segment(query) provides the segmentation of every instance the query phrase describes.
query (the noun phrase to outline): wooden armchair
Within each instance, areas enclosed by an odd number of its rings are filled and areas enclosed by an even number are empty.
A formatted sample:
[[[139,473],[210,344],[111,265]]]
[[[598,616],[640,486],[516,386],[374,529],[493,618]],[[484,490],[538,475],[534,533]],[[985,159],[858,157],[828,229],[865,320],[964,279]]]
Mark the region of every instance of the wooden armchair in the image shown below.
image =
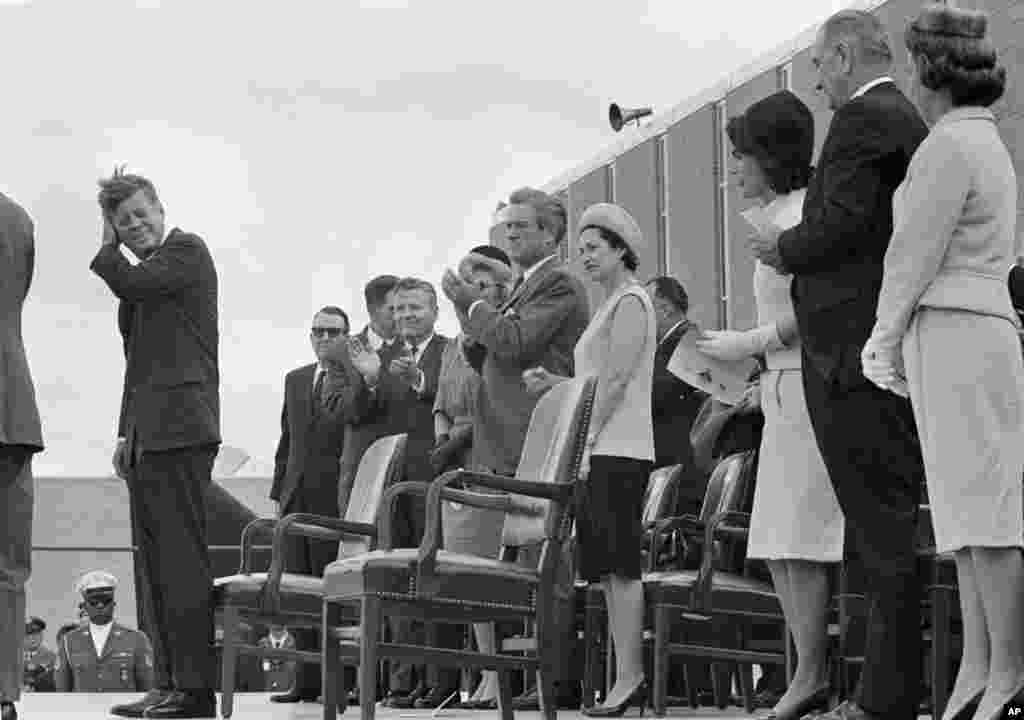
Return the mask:
[[[663,521],[658,528],[663,532],[676,531],[684,533],[691,541],[703,543],[701,565],[698,570],[662,571],[647,573],[644,578],[645,594],[654,623],[654,665],[653,702],[655,715],[665,715],[668,660],[671,655],[737,666],[746,710],[753,711],[752,663],[785,663],[784,618],[780,604],[770,583],[749,576],[746,570],[745,553],[756,456],[755,450],[729,456],[720,462],[711,476],[700,517],[683,516]],[[753,648],[750,641],[750,624],[755,621],[777,623],[780,628],[778,652]],[[673,642],[669,634],[680,626],[678,621],[707,623],[713,630],[711,642]],[[719,669],[712,676],[718,707],[726,708],[732,671]]]
[[[237,628],[242,621],[320,629],[323,578],[289,573],[285,565],[285,542],[289,534],[340,542],[338,557],[342,558],[360,553],[374,546],[378,530],[374,523],[385,487],[396,481],[402,472],[406,436],[402,434],[379,439],[365,451],[358,468],[344,519],[300,513],[288,515],[281,519],[263,518],[252,521],[244,530],[241,543],[241,566],[237,575],[215,579],[213,591],[215,612],[224,626],[222,649],[222,716],[228,719],[232,715],[235,686],[235,667],[239,653],[263,657],[317,663],[321,662],[322,653],[292,649],[274,649],[239,643]],[[258,535],[269,533],[273,536],[271,565],[268,572],[254,572],[252,566],[253,547]]]
[[[564,549],[570,531],[579,466],[590,421],[595,385],[594,378],[578,378],[558,384],[542,396],[532,416],[516,478],[460,471],[446,473],[430,484],[426,500],[426,531],[419,549],[380,549],[334,562],[325,570],[323,611],[324,637],[337,637],[343,643],[324,642],[324,718],[332,718],[334,705],[325,694],[343,692],[342,660],[360,664],[360,699],[362,720],[372,720],[375,713],[374,691],[379,658],[392,657],[420,663],[492,669],[499,672],[499,703],[504,720],[512,720],[511,673],[518,668],[538,672],[542,708],[547,719],[556,716],[553,676],[559,662],[554,612],[558,593],[572,592],[571,578],[566,581]],[[380,642],[384,616],[396,614],[431,622],[461,623],[535,620],[539,649],[534,655],[509,654],[500,649],[491,655],[468,650]],[[442,550],[441,502],[448,499],[468,505],[506,510],[501,557],[493,559]],[[541,541],[540,565],[531,568],[515,561],[515,547]],[[337,633],[345,608],[357,609],[362,631],[357,639]],[[494,495],[455,490],[451,486],[458,483],[504,491],[513,495]],[[414,483],[393,490],[422,491],[422,485]],[[386,508],[382,508],[381,521],[387,522]],[[496,637],[496,648],[502,648],[502,638]],[[382,524],[379,535],[387,539]]]

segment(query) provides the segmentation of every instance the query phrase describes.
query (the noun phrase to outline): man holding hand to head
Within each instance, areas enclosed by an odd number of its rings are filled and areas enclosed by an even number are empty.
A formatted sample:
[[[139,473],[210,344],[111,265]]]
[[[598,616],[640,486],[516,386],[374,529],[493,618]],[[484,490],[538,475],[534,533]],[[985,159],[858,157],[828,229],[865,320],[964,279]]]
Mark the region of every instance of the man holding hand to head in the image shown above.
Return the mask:
[[[202,238],[175,228],[166,230],[164,209],[150,180],[118,170],[100,183],[99,201],[103,223],[102,244],[90,267],[119,299],[118,322],[124,345],[126,368],[114,463],[117,474],[127,481],[137,554],[136,594],[141,599],[142,626],[154,645],[156,687],[137,702],[115,706],[110,712],[123,717],[206,718],[216,713],[213,609],[211,601],[212,578],[206,535],[205,494],[220,441],[218,341],[217,274],[211,254]],[[120,251],[123,243],[140,262],[133,266]]]

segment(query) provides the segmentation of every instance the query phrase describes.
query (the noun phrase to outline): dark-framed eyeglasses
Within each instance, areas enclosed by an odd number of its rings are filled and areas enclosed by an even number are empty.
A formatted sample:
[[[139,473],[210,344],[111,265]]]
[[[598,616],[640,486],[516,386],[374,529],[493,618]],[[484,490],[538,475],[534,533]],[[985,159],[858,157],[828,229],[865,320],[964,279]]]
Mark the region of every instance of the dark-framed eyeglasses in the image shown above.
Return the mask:
[[[332,339],[340,336],[343,332],[342,328],[328,327],[311,327],[311,335],[314,337],[320,337],[325,336]]]
[[[111,605],[114,601],[114,595],[95,595],[93,596],[87,596],[84,600],[84,604],[95,609],[101,609]]]

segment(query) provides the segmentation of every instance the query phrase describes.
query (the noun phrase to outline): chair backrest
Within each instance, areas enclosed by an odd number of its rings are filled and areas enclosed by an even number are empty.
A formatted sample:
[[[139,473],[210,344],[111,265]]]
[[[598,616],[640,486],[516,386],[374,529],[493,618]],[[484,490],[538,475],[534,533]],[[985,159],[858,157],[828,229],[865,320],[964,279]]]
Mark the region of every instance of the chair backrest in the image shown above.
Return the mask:
[[[384,489],[399,480],[404,464],[406,433],[381,437],[367,448],[361,458],[355,477],[344,519],[348,521],[374,525]],[[370,544],[369,538],[353,536],[342,541],[339,547],[338,559],[368,551]]]
[[[643,526],[646,526],[662,518],[668,517],[674,508],[677,484],[683,468],[680,464],[656,469],[652,472],[646,485],[642,517]]]
[[[596,383],[596,378],[589,376],[565,381],[551,388],[541,397],[532,414],[516,476],[519,479],[537,482],[572,483],[576,482],[589,425]],[[532,517],[510,513],[505,516],[502,542],[503,546],[519,546],[541,541],[558,533],[567,516],[563,512],[551,513],[551,501],[516,495],[517,504],[533,507],[536,512]],[[568,531],[568,525],[560,530]]]
[[[757,454],[756,449],[730,455],[720,461],[716,466],[709,480],[704,502],[701,512],[701,519],[707,523],[717,514],[724,512],[749,512],[752,504],[753,476],[756,468]],[[717,541],[713,549],[718,569],[737,572],[741,571],[745,554],[745,543]]]

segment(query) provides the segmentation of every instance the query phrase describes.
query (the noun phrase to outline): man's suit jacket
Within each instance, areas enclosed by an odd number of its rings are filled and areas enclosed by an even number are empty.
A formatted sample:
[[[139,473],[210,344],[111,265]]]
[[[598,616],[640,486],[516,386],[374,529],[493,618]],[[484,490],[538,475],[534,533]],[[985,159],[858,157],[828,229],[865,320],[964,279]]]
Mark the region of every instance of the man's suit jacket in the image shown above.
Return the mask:
[[[440,374],[442,353],[449,339],[436,333],[419,355],[418,365],[424,376],[424,385],[421,392],[417,392],[400,379],[389,372],[387,366],[382,365],[381,378],[372,398],[368,394],[364,383],[362,389],[368,409],[355,423],[368,422],[373,424],[380,423],[389,428],[389,433],[407,433],[405,452],[405,470],[404,479],[425,482],[432,481],[434,473],[429,461],[429,455],[435,444],[433,410]]]
[[[127,438],[130,456],[145,450],[155,451],[220,443],[217,274],[210,252],[201,238],[174,228],[160,248],[133,267],[115,246],[104,245],[93,260],[90,268],[104,280],[120,301],[118,320],[124,343],[126,367],[118,436]]]
[[[500,473],[512,475],[517,468],[530,419],[539,397],[528,393],[522,379],[523,370],[541,365],[553,374],[573,376],[573,353],[577,342],[589,322],[589,310],[586,292],[581,282],[557,259],[550,259],[523,282],[504,306],[495,308],[484,302],[473,307],[464,329],[474,342],[467,346],[467,358],[483,379],[478,400],[480,421],[474,428],[474,457],[479,464]]]
[[[34,225],[26,211],[4,195],[0,194],[0,445],[20,445],[30,452],[36,452],[43,449],[40,420],[33,383],[24,347],[22,333],[22,309],[31,284],[34,268]]]
[[[381,414],[371,417],[360,417],[358,422],[349,422],[344,443],[344,449],[340,460],[339,505],[343,509],[347,502],[361,459],[367,448],[380,438],[398,432],[389,423],[389,418]],[[365,384],[360,374],[354,368],[348,367],[348,380],[359,403],[364,398],[362,392],[365,388]],[[384,345],[377,352],[381,362],[382,373],[386,371],[400,344],[396,341],[390,345]],[[368,334],[369,326],[355,336],[369,348]]]
[[[707,395],[700,390],[686,383],[667,370],[667,366],[680,340],[692,324],[684,321],[681,325],[670,332],[658,345],[655,356],[652,389],[652,417],[655,447],[655,467],[683,465],[687,474],[679,487],[679,499],[699,508],[704,495],[707,478],[694,464],[690,435],[693,423]]]
[[[275,457],[275,469],[270,498],[280,503],[286,511],[295,492],[300,490],[307,501],[304,505],[316,507],[319,514],[334,515],[345,512],[338,504],[340,461],[344,446],[346,427],[355,415],[355,390],[346,374],[327,371],[321,398],[314,402],[313,391],[317,364],[313,363],[288,372],[285,378],[285,396],[281,417],[281,434]]]
[[[802,222],[782,233],[777,246],[786,272],[794,274],[791,291],[805,358],[824,376],[847,388],[865,381],[861,369],[860,353],[872,330],[882,278],[884,258],[893,229],[892,195],[906,174],[910,159],[929,131],[912,104],[892,82],[884,82],[843,106],[835,113],[805,199]]]

